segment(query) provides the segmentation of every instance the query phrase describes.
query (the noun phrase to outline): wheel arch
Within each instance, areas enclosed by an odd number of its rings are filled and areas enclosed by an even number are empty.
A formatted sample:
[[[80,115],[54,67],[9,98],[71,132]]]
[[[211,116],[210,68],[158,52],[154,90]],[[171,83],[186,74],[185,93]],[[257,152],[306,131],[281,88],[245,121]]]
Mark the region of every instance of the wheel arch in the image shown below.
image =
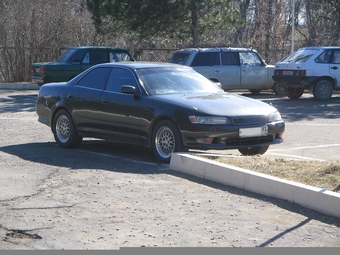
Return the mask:
[[[148,138],[148,145],[149,149],[153,149],[152,140],[154,130],[158,123],[162,121],[167,120],[171,121],[177,128],[179,131],[181,137],[181,141],[183,144],[183,139],[182,135],[180,131],[181,130],[178,125],[174,119],[170,117],[165,115],[160,115],[162,116],[159,116],[153,120],[149,128],[149,132],[148,133],[150,134]]]
[[[66,107],[62,106],[61,106],[57,108],[56,108],[51,115],[51,129],[52,133],[54,131],[53,129],[54,125],[53,124],[56,114],[62,110],[64,110],[68,112],[72,118],[73,122],[74,120],[73,115],[71,113]]]
[[[313,91],[316,84],[322,80],[326,80],[330,82],[332,84],[333,88],[334,89],[335,89],[336,83],[337,83],[335,78],[334,77],[326,76],[322,76],[320,77],[315,81],[313,85],[310,89],[312,91]]]

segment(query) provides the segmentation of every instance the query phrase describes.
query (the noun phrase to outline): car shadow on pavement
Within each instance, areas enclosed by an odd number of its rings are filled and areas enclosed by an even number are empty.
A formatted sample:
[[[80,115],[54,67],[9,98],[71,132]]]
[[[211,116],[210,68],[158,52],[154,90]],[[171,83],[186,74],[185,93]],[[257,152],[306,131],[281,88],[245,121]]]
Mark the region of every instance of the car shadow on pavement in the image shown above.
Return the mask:
[[[0,147],[0,151],[15,156],[7,166],[11,169],[11,163],[16,164],[22,164],[23,168],[27,164],[37,163],[36,171],[39,171],[39,167],[46,165],[69,169],[74,171],[81,170],[102,170],[116,172],[146,174],[167,174],[216,189],[236,195],[255,199],[269,203],[288,211],[305,216],[303,220],[294,226],[289,226],[276,235],[259,245],[258,247],[264,247],[287,234],[309,223],[310,221],[315,220],[340,228],[340,219],[325,215],[281,199],[273,198],[261,195],[237,188],[220,184],[182,173],[170,170],[168,165],[162,164],[158,164],[152,159],[153,154],[145,149],[135,146],[120,145],[116,144],[89,140],[91,141],[84,141],[81,146],[75,149],[64,149],[57,146],[55,142],[19,144]],[[14,162],[18,159],[21,162]],[[239,201],[242,202],[242,197]]]
[[[152,173],[159,173],[158,170],[161,164],[158,164],[154,158],[152,153],[143,147],[124,145],[91,140],[89,141],[84,141],[79,147],[71,149],[60,148],[55,142],[39,143],[32,143],[11,145],[0,147],[0,151],[20,158],[26,161],[58,167],[68,168],[74,170],[80,169],[99,170],[122,172],[141,173],[139,172]]]

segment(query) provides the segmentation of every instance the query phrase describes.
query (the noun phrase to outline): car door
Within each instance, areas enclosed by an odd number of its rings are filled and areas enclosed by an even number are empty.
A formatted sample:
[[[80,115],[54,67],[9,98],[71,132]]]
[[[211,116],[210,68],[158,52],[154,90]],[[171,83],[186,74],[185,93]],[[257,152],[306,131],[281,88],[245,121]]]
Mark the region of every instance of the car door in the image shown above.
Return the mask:
[[[121,92],[121,87],[124,85],[134,86],[139,92],[138,84],[134,74],[129,69],[119,68],[114,68],[109,78],[105,89],[101,97],[101,108],[100,117],[102,128],[102,133],[104,136],[111,137],[117,140],[128,141],[136,141],[137,143],[140,141],[141,119],[140,121],[142,99],[141,95],[126,94]]]
[[[69,90],[65,100],[67,105],[71,112],[73,116],[75,123],[78,132],[92,134],[94,133],[99,134],[101,129],[100,124],[100,117],[101,97],[112,68],[108,67],[98,67],[85,74],[73,87]]]
[[[219,52],[198,52],[195,56],[191,64],[191,67],[193,67],[195,71],[199,72],[201,74],[207,78],[212,80],[216,80],[217,79],[215,71],[215,66],[220,66],[220,61]]]
[[[218,66],[214,66],[214,72],[216,77],[217,77],[221,84],[223,89],[225,90],[234,89],[239,89],[241,84],[240,66],[239,63],[239,56],[237,52],[222,52],[221,55],[221,61],[222,65]]]
[[[330,74],[331,74],[336,78],[337,82],[337,86],[340,87],[340,50],[334,50],[332,59],[330,65]]]
[[[240,63],[241,69],[240,73],[241,77],[241,85],[240,87],[244,89],[262,89],[267,83],[267,71],[260,58],[255,52],[240,52]]]

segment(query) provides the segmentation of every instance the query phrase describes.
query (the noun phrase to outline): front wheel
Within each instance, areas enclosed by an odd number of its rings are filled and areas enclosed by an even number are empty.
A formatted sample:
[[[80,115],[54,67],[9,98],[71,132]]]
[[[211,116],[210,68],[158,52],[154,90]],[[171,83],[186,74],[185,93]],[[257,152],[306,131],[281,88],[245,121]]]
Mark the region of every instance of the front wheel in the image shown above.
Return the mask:
[[[295,99],[299,99],[302,95],[304,93],[304,89],[303,88],[299,88],[290,87],[286,88],[285,87],[285,92],[288,98],[295,100]]]
[[[176,125],[172,122],[168,120],[165,120],[158,123],[155,128],[152,136],[153,150],[157,160],[163,163],[169,163],[173,152],[179,152],[184,150],[181,143],[181,138],[180,133]]]
[[[321,80],[316,84],[314,88],[313,93],[314,98],[315,98],[320,101],[328,101],[332,97],[333,91],[333,87],[332,83],[327,80]]]
[[[269,145],[265,146],[260,146],[252,147],[242,148],[238,149],[241,154],[245,156],[261,155],[263,154],[268,150],[269,146]]]
[[[60,110],[55,116],[52,129],[54,136],[55,140],[59,146],[65,148],[69,148],[74,147],[80,144],[83,138],[77,134],[73,121],[70,114],[66,111],[64,110]]]

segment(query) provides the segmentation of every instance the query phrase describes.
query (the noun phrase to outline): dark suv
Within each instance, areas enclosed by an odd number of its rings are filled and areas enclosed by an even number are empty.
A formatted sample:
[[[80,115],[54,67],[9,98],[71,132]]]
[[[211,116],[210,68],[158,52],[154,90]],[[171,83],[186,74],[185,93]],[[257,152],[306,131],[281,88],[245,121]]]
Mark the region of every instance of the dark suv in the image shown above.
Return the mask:
[[[73,47],[69,48],[54,62],[49,62],[33,63],[30,68],[31,76],[31,80],[40,86],[46,83],[53,82],[63,82],[69,80],[90,67],[97,64],[109,62],[131,61],[135,61],[135,60],[128,50],[120,48],[115,48],[100,46],[82,46],[78,47]]]
[[[169,60],[169,62],[190,66],[195,70],[211,80],[220,83],[222,88],[225,90],[246,89],[254,93],[267,89],[273,89],[275,93],[274,82],[272,78],[274,69],[274,65],[267,65],[265,61],[259,55],[256,50],[249,48],[189,48],[176,51]]]

